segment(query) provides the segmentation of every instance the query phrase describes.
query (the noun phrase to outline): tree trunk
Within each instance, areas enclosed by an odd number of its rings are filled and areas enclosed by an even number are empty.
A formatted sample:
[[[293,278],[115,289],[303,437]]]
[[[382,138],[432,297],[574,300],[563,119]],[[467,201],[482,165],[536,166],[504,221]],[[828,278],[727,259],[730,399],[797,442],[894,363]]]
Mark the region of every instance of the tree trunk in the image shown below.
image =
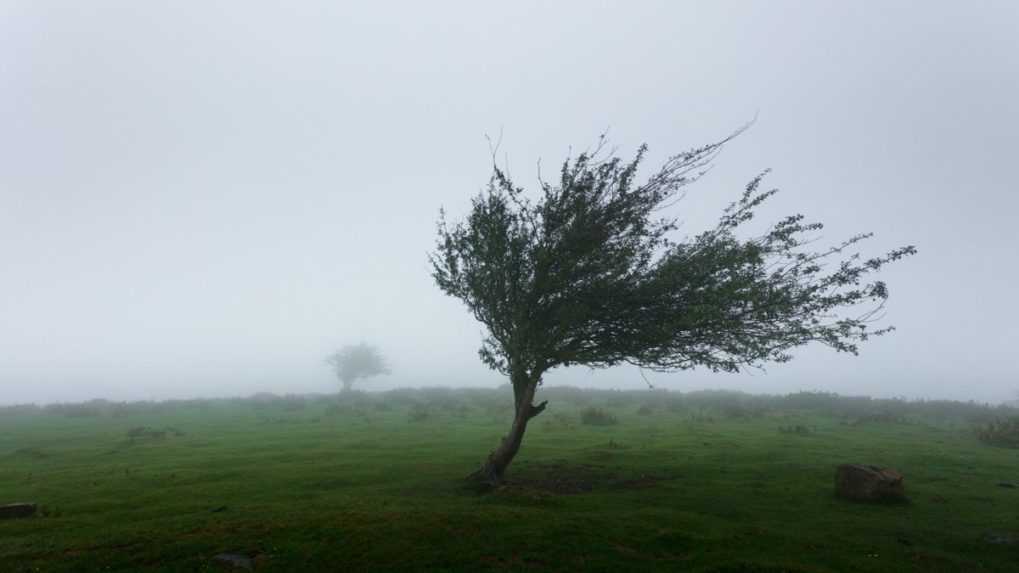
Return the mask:
[[[527,376],[526,374],[516,374],[511,377],[515,401],[515,412],[513,421],[508,435],[504,436],[499,446],[491,452],[479,470],[470,476],[470,479],[494,486],[502,482],[506,470],[519,450],[529,420],[539,414],[545,409],[547,402],[543,402],[535,407],[532,402],[540,377]]]

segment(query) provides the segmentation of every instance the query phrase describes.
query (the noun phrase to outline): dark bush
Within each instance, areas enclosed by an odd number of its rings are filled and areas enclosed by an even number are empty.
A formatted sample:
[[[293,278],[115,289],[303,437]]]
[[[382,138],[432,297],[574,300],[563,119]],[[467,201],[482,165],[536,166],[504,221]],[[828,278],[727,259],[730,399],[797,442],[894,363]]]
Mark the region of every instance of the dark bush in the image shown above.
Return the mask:
[[[866,415],[859,418],[853,422],[853,425],[859,425],[872,423],[883,424],[890,424],[903,423],[907,420],[903,416],[888,412],[877,412],[875,413]]]
[[[995,446],[1011,448],[1019,448],[1019,416],[1007,418],[1000,418],[977,427],[976,434],[979,440],[987,444]]]
[[[38,405],[34,404],[16,404],[18,405],[0,406],[0,416],[31,415],[39,414],[42,410]]]
[[[53,414],[62,415],[66,417],[78,418],[89,417],[99,417],[111,411],[112,403],[105,400],[98,399],[82,403],[66,404],[51,404],[45,407],[45,412]]]
[[[605,426],[614,425],[618,423],[618,419],[616,417],[604,410],[599,408],[589,407],[581,411],[581,422],[586,425]]]

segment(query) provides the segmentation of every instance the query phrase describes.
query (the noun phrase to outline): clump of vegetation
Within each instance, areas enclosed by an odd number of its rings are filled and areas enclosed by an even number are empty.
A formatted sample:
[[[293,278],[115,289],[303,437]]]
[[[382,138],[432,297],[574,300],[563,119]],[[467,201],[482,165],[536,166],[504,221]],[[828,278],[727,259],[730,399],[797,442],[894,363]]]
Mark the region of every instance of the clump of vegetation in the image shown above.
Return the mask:
[[[421,397],[429,408],[439,411],[451,414],[457,414],[462,416],[467,413],[468,408],[456,393],[451,388],[435,387],[433,388],[424,388],[419,391]]]
[[[721,407],[719,411],[722,417],[733,419],[742,419],[758,417],[764,414],[762,410],[736,403],[737,404],[728,404]]]
[[[352,404],[340,402],[333,402],[325,407],[323,414],[327,416],[340,416],[351,415],[355,413],[355,408]]]
[[[637,410],[637,415],[645,416],[653,414],[654,410],[651,405],[647,404],[642,404]]]
[[[432,416],[432,411],[428,406],[421,404],[415,404],[410,409],[408,415],[408,421],[418,423],[428,421]]]
[[[410,406],[417,402],[420,390],[409,388],[398,388],[381,393],[381,399],[391,404],[395,407]]]
[[[806,426],[801,424],[795,424],[797,425],[781,426],[778,428],[779,432],[785,434],[790,434],[802,436],[807,436],[812,434],[812,430]]]
[[[98,399],[80,403],[67,403],[51,404],[45,407],[46,412],[72,418],[79,418],[98,417],[102,416],[108,412],[112,404],[106,400]]]
[[[42,410],[37,404],[16,404],[14,405],[4,406],[0,406],[0,417],[6,416],[25,415],[36,415]]]
[[[878,412],[860,417],[852,425],[858,425],[870,423],[888,424],[903,423],[907,420],[902,416],[891,412]]]
[[[277,410],[287,412],[297,412],[305,410],[307,401],[305,397],[297,395],[290,394],[283,396],[279,396],[270,393],[262,392],[252,396],[253,407],[257,411]]]
[[[716,420],[714,416],[702,410],[698,410],[690,412],[687,416],[687,420],[690,422],[699,423],[714,423]]]
[[[590,407],[581,411],[581,422],[586,425],[605,426],[614,425],[618,423],[618,419],[610,413],[600,408]]]
[[[987,444],[995,446],[1013,448],[1019,448],[1019,416],[1014,416],[1009,418],[1001,418],[991,421],[976,428],[976,434],[979,440]]]

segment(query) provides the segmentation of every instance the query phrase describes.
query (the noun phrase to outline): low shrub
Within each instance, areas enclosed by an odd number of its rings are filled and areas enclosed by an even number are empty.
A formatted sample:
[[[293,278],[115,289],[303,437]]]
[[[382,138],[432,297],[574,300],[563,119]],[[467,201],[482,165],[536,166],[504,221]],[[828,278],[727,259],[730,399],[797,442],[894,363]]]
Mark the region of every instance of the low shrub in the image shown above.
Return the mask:
[[[905,423],[905,417],[889,412],[878,412],[876,413],[870,414],[857,418],[853,423],[853,425],[857,425],[873,423],[884,424],[890,424]]]
[[[31,415],[35,415],[41,412],[42,408],[35,404],[15,404],[17,405],[4,406],[0,406],[0,416]]]
[[[599,408],[590,407],[581,411],[581,422],[586,425],[605,426],[614,425],[618,423],[618,419],[607,411]]]
[[[1019,448],[1019,416],[1015,416],[1010,418],[1000,418],[979,426],[976,429],[976,434],[979,440],[987,444],[1002,447],[1015,448]]]
[[[101,417],[111,409],[112,403],[105,400],[98,399],[82,403],[78,403],[66,404],[62,403],[46,405],[45,409],[46,413],[61,415],[72,418]]]

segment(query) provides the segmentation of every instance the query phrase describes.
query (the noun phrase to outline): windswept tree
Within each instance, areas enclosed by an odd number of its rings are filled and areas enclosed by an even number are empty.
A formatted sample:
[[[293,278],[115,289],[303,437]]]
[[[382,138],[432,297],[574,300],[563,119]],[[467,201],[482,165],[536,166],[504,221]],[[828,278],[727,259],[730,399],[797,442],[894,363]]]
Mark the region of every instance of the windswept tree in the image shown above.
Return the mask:
[[[362,342],[356,345],[347,345],[326,358],[326,362],[331,366],[342,383],[344,392],[349,392],[357,379],[367,378],[390,373],[384,358],[376,347]]]
[[[473,477],[498,484],[519,449],[529,421],[544,410],[548,402],[532,403],[543,375],[553,368],[580,365],[598,369],[626,363],[659,372],[701,368],[729,373],[791,359],[791,349],[813,342],[856,355],[860,341],[892,331],[892,327],[870,328],[889,293],[884,282],[869,279],[885,265],[916,252],[911,245],[866,260],[853,250],[871,234],[859,234],[821,250],[811,248],[822,225],[795,214],[778,220],[759,235],[743,236],[744,225],[777,190],[762,190],[763,173],[750,180],[739,199],[724,210],[716,226],[692,237],[673,240],[678,221],[661,213],[679,199],[685,187],[699,178],[722,147],[740,132],[724,140],[675,155],[647,177],[638,179],[646,145],[629,162],[606,152],[604,137],[595,149],[564,161],[553,183],[539,178],[539,191],[532,196],[513,182],[508,172],[495,164],[487,188],[474,197],[467,219],[451,225],[440,210],[437,247],[430,257],[435,281],[442,291],[461,300],[488,331],[478,354],[485,364],[509,377],[515,398],[515,414],[509,431]]]

